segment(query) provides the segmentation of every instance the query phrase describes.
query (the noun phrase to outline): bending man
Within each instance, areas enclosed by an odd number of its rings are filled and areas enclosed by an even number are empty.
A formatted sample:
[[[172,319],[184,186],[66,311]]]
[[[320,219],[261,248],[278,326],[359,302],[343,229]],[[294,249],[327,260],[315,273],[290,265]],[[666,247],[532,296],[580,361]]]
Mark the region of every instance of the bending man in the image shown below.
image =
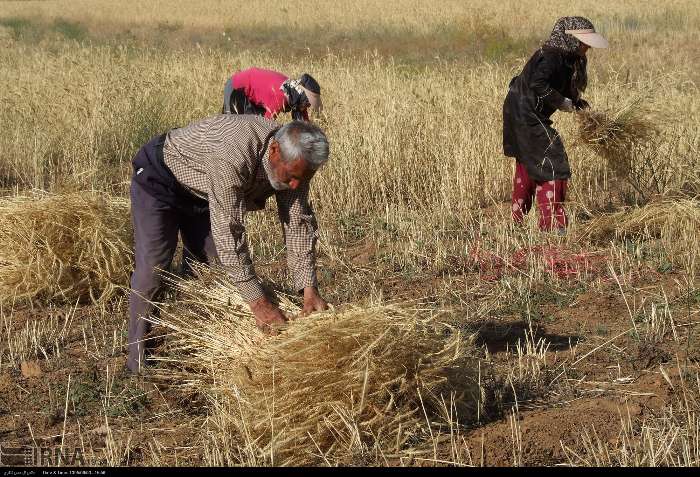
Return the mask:
[[[288,266],[296,289],[304,294],[304,314],[327,309],[327,304],[318,294],[315,264],[316,220],[308,199],[310,182],[314,174],[328,159],[328,143],[325,134],[317,127],[309,123],[295,121],[282,126],[275,122],[255,116],[217,115],[169,132],[153,139],[141,148],[133,160],[134,174],[131,183],[131,207],[134,227],[135,267],[131,280],[128,368],[136,374],[144,364],[144,335],[150,330],[150,323],[144,319],[152,310],[150,302],[162,283],[157,270],[169,268],[177,245],[179,231],[183,239],[184,258],[208,263],[218,259],[229,271],[230,277],[253,311],[258,327],[269,330],[287,319],[267,298],[255,273],[249,252],[244,219],[246,212],[264,209],[267,197],[275,196],[286,242]]]

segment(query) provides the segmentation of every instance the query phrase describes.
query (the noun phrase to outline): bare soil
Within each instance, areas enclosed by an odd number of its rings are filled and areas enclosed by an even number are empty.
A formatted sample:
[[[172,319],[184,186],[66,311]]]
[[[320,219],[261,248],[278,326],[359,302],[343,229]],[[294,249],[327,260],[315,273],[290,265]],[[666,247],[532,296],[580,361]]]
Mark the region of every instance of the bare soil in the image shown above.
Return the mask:
[[[484,416],[467,424],[461,433],[472,464],[491,466],[529,465],[548,466],[565,463],[564,446],[579,450],[582,433],[594,431],[603,442],[615,443],[620,437],[621,420],[631,417],[635,422],[658,415],[677,397],[671,384],[679,379],[679,369],[687,365],[697,366],[700,354],[690,306],[685,316],[679,274],[650,272],[631,274],[628,283],[650,296],[665,291],[669,302],[679,304],[674,314],[678,339],[648,340],[626,331],[642,326],[634,321],[615,281],[601,279],[598,286],[582,289],[579,282],[558,282],[559,289],[532,290],[536,309],[530,309],[530,324],[524,318],[524,310],[506,303],[488,315],[464,322],[465,330],[475,334],[476,341],[496,369],[512,361],[514,349],[531,330],[535,340],[546,340],[549,386],[529,391],[529,395],[515,396],[493,393]],[[202,465],[204,450],[192,431],[205,417],[199,403],[169,390],[167,386],[132,377],[124,370],[125,350],[109,351],[109,341],[97,338],[120,334],[119,343],[125,343],[127,314],[123,303],[107,314],[90,305],[78,308],[57,343],[46,343],[47,352],[10,362],[3,342],[3,365],[0,369],[0,442],[3,448],[25,446],[74,446],[97,450],[114,445],[112,465]],[[478,272],[467,270],[450,277],[389,275],[379,284],[386,298],[407,299],[430,296],[450,306],[443,289],[462,284],[482,283],[480,288],[461,298],[467,302],[488,296],[492,284],[480,282]],[[323,285],[326,290],[341,289],[343,283],[375,266],[378,251],[369,240],[360,240],[343,251],[349,269],[335,271]],[[33,321],[50,319],[51,313],[65,317],[69,309],[36,310],[16,310],[7,329],[16,334]],[[267,264],[262,272],[272,276],[284,269],[284,261]],[[334,267],[330,258],[324,257],[320,266]],[[21,363],[35,372],[23,373]],[[437,452],[448,457],[448,447]],[[94,327],[109,331],[95,334]],[[453,306],[456,316],[461,312],[459,306]],[[85,331],[92,319],[92,332]]]

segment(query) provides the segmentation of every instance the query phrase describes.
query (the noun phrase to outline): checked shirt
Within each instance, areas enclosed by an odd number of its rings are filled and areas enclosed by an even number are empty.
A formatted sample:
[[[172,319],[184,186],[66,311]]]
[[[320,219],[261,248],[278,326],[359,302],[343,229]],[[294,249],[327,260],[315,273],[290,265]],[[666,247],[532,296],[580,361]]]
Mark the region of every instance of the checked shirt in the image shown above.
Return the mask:
[[[179,182],[193,193],[209,202],[212,236],[219,258],[238,288],[244,300],[251,301],[263,296],[263,290],[251,260],[244,220],[247,212],[264,209],[267,198],[274,194],[284,232],[288,266],[296,291],[309,286],[317,286],[315,267],[315,248],[317,236],[317,223],[309,201],[309,181],[305,182],[295,190],[276,191],[270,184],[266,170],[269,152],[268,147],[280,124],[258,116],[225,114],[210,117],[171,131],[167,135],[163,149],[165,163]]]

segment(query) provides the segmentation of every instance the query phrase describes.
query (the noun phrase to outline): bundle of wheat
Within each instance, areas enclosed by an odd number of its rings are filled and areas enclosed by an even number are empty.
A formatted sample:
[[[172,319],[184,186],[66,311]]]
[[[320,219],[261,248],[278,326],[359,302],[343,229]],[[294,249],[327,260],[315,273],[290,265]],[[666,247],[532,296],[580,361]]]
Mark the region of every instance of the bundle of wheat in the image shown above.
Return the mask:
[[[647,145],[657,133],[657,129],[646,116],[645,111],[639,107],[638,102],[632,102],[616,111],[606,112],[595,111],[588,109],[578,111],[575,116],[578,124],[578,141],[589,147],[597,154],[606,160],[608,168],[620,177],[624,177],[628,175],[632,167],[636,149]]]
[[[436,316],[417,309],[388,305],[332,311],[290,321],[288,327],[275,336],[267,337],[257,330],[248,308],[222,272],[198,267],[199,279],[176,282],[177,301],[162,307],[158,323],[172,330],[164,366],[155,369],[154,376],[207,394],[210,410],[236,447],[228,450],[241,464],[241,455],[246,455],[244,463],[268,463],[284,465],[304,465],[347,462],[360,449],[380,449],[384,455],[395,454],[416,445],[422,436],[431,435],[433,423],[456,409],[462,420],[472,420],[481,397],[477,376],[478,365],[471,341]],[[284,299],[280,306],[290,315],[299,310],[289,301]]]
[[[37,194],[29,196],[3,197],[0,203],[0,301],[38,300],[43,302],[84,300],[103,301],[113,296],[119,288],[127,284],[132,261],[130,215],[127,201],[96,192],[82,192],[62,195]]]
[[[672,240],[685,236],[688,231],[692,237],[700,227],[700,203],[697,199],[687,198],[673,200],[669,199],[652,202],[642,207],[632,208],[614,213],[602,215],[593,219],[581,231],[581,236],[594,241],[606,240],[616,237],[660,237],[665,236]]]

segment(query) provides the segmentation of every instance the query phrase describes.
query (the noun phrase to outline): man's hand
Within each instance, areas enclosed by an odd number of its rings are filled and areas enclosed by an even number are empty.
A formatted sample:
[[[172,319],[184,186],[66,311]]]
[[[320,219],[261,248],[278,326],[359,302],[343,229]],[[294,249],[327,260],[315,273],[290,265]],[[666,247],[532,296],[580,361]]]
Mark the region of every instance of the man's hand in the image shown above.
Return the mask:
[[[250,309],[254,314],[258,328],[263,331],[275,334],[277,328],[285,324],[287,319],[278,307],[270,302],[265,296],[249,303]]]
[[[302,311],[300,316],[307,316],[312,313],[316,311],[323,311],[328,309],[328,305],[326,301],[320,296],[316,287],[305,287],[304,290],[304,303]]]

